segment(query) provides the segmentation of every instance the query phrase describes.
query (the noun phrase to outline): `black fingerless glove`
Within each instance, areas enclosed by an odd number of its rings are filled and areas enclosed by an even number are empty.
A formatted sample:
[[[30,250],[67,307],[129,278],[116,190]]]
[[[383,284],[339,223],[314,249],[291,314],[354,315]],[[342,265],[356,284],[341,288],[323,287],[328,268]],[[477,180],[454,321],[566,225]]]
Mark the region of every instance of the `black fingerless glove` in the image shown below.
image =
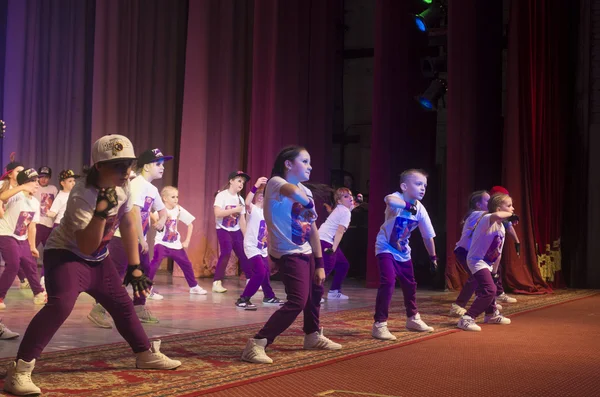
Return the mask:
[[[123,285],[127,286],[131,284],[135,296],[136,291],[140,296],[145,290],[149,290],[153,283],[149,278],[145,275],[139,265],[129,265],[123,283]],[[142,273],[140,277],[133,276],[133,271],[138,270],[142,271]]]
[[[416,215],[417,213],[417,209],[416,205],[412,204],[407,201],[404,209],[409,212],[413,215]]]
[[[109,188],[103,188],[99,190],[96,203],[96,209],[102,201],[106,202],[106,207],[103,211],[94,210],[94,216],[99,217],[103,219],[107,219],[109,211],[118,205],[118,200],[115,186]]]
[[[437,256],[430,256],[430,272],[433,276],[434,275],[437,273],[437,266],[438,268],[437,261]]]
[[[521,244],[515,242],[514,244],[517,255],[520,256],[520,248]]]
[[[515,214],[514,213],[511,217],[507,218],[507,221],[511,222],[515,223],[513,222],[517,222],[519,221],[519,217]]]
[[[331,248],[325,248],[324,251],[324,253],[330,255],[334,254],[334,250]]]

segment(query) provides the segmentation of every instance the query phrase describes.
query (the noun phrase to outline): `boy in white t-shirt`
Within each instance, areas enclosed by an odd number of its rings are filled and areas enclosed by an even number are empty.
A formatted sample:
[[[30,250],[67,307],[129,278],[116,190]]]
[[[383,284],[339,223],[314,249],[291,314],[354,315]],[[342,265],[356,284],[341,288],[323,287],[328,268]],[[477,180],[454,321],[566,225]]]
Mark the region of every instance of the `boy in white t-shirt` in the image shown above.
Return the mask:
[[[73,170],[64,170],[59,174],[60,190],[49,211],[48,216],[54,219],[53,227],[56,227],[61,221],[64,215],[66,208],[69,195],[76,183],[76,179],[81,176],[76,174]]]
[[[396,340],[395,336],[389,332],[387,325],[388,313],[396,281],[398,277],[403,292],[405,309],[407,315],[406,328],[413,331],[426,332],[432,332],[433,328],[428,326],[421,318],[416,306],[416,286],[409,242],[410,235],[415,228],[419,227],[422,238],[430,257],[433,272],[437,269],[437,260],[434,240],[435,232],[428,214],[421,202],[425,194],[427,186],[427,176],[423,170],[410,169],[400,174],[400,186],[401,192],[396,192],[385,197],[386,206],[385,220],[377,236],[375,249],[380,273],[380,285],[378,289],[372,335],[375,339],[388,340]]]
[[[41,166],[38,171],[40,188],[38,190],[34,195],[40,203],[40,221],[37,225],[36,241],[36,245],[42,244],[44,246],[53,227],[53,219],[48,214],[52,205],[58,194],[58,190],[56,186],[49,184],[52,174],[51,168],[47,166]]]
[[[172,156],[164,156],[159,148],[145,150],[137,160],[137,168],[140,174],[129,183],[133,205],[133,212],[137,220],[135,224],[138,237],[138,247],[140,259],[140,265],[145,274],[151,274],[148,246],[146,236],[150,226],[150,215],[151,211],[157,211],[160,219],[152,226],[157,230],[163,229],[167,216],[167,212],[158,190],[151,182],[156,179],[162,178],[164,171],[164,162],[172,159]],[[124,274],[127,267],[127,258],[119,230],[118,229],[109,244],[112,258],[120,275]],[[146,296],[141,295],[133,298],[136,313],[142,323],[158,323],[159,321],[146,306]],[[101,328],[111,328],[112,326],[106,317],[106,312],[100,305],[96,304],[88,315],[88,319]],[[152,290],[147,298],[158,300],[164,299],[161,295]]]
[[[483,215],[475,227],[467,257],[467,264],[473,278],[477,281],[476,298],[471,306],[458,322],[457,327],[469,331],[480,331],[481,329],[474,321],[481,313],[485,312],[484,323],[510,325],[510,320],[502,316],[496,306],[495,302],[497,289],[492,274],[496,273],[499,265],[506,232],[502,221],[509,221],[514,224],[518,224],[518,216],[514,215],[514,210],[510,196],[503,194],[494,194],[488,202],[488,213]]]
[[[190,294],[204,295],[208,292],[198,285],[193,270],[192,264],[187,255],[185,250],[189,245],[193,229],[193,222],[196,218],[178,204],[178,189],[172,186],[165,186],[161,192],[161,197],[166,207],[167,213],[167,218],[163,230],[157,232],[155,236],[154,251],[153,259],[150,264],[151,273],[148,274],[149,278],[153,279],[160,264],[164,258],[169,258],[179,265],[182,271],[190,289]],[[178,227],[179,222],[184,223],[187,227],[186,239],[182,243]],[[154,217],[156,213],[151,214]]]
[[[40,256],[35,244],[36,224],[39,220],[40,205],[38,200],[33,196],[39,187],[37,172],[31,168],[21,171],[17,176],[18,186],[0,193],[0,198],[6,205],[3,216],[0,220],[0,250],[5,262],[5,269],[0,278],[0,309],[6,309],[4,299],[17,274],[19,268],[22,268],[33,292],[35,304],[45,304],[46,300],[44,289],[41,285],[37,271],[37,265],[36,258]]]
[[[335,269],[335,275],[329,290],[327,300],[347,300],[349,296],[342,294],[341,288],[342,283],[348,272],[350,265],[339,245],[351,221],[351,212],[354,207],[354,202],[352,192],[347,188],[338,188],[334,194],[334,198],[337,205],[329,215],[325,222],[319,227],[319,233],[321,245],[323,252],[324,266],[326,277]]]

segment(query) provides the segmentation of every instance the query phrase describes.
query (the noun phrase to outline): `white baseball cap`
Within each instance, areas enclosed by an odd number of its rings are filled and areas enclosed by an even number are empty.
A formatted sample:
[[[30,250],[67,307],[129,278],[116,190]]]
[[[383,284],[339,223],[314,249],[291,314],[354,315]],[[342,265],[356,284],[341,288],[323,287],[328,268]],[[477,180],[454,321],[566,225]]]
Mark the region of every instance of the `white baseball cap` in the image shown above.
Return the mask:
[[[104,162],[122,160],[135,160],[136,158],[133,146],[130,140],[126,136],[115,134],[111,134],[102,137],[95,142],[92,148],[92,161],[94,164]]]

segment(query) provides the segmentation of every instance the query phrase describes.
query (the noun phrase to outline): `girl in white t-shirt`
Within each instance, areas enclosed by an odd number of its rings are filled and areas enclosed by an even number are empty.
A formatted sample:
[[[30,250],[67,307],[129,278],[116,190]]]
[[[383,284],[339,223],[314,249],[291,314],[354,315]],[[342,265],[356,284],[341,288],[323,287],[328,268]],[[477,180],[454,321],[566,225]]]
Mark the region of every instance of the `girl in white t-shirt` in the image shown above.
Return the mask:
[[[136,367],[142,369],[173,369],[180,366],[181,362],[170,359],[160,352],[160,341],[150,342],[137,316],[125,286],[131,284],[136,296],[150,293],[151,283],[140,268],[139,253],[137,247],[137,235],[128,183],[129,172],[136,158],[130,139],[120,135],[107,135],[95,142],[92,149],[93,166],[87,174],[85,180],[77,184],[71,192],[63,220],[52,232],[46,244],[44,262],[48,292],[48,303],[33,318],[26,331],[14,362],[9,365],[3,389],[17,395],[40,394],[40,389],[32,382],[31,375],[37,358],[70,314],[80,293],[85,291],[105,307],[112,317],[119,332],[128,343],[136,356]],[[115,231],[120,225],[129,263],[124,280],[120,278],[110,256],[107,246]]]
[[[225,276],[225,271],[233,249],[239,259],[240,267],[249,280],[250,276],[248,261],[244,252],[243,242],[246,225],[245,213],[245,203],[239,193],[250,178],[250,176],[242,171],[235,171],[229,174],[228,183],[215,197],[214,206],[213,204],[216,226],[217,236],[220,250],[220,254],[216,265],[212,289],[213,292],[223,293],[228,290],[222,286],[222,282]]]
[[[354,202],[352,192],[346,187],[335,190],[334,199],[337,205],[329,215],[324,223],[320,226],[319,231],[320,241],[324,256],[324,266],[326,277],[335,269],[335,275],[329,290],[327,300],[347,300],[349,296],[342,294],[341,288],[342,283],[348,273],[349,267],[349,263],[339,245],[351,221],[351,212],[354,207]]]
[[[502,221],[508,220],[514,224],[518,224],[518,218],[514,213],[511,196],[504,194],[494,194],[488,202],[488,213],[484,214],[479,220],[474,230],[467,258],[467,264],[471,274],[477,283],[476,297],[471,306],[458,322],[457,327],[469,331],[480,331],[481,329],[474,321],[481,313],[485,312],[484,322],[492,324],[510,324],[510,320],[501,315],[495,303],[497,289],[492,274],[496,272],[500,261],[505,238],[505,228]]]
[[[263,303],[268,304],[279,305],[283,303],[283,300],[277,298],[270,284],[270,269],[268,259],[268,253],[267,249],[268,245],[268,230],[263,211],[264,195],[264,189],[265,185],[268,180],[265,176],[257,179],[255,184],[247,195],[245,201],[247,209],[246,232],[244,236],[244,251],[252,268],[252,274],[244,290],[235,304],[239,308],[247,310],[256,310],[256,306],[249,299],[262,287],[264,296]]]
[[[300,313],[304,311],[304,349],[323,349],[334,350],[341,349],[341,345],[332,341],[325,337],[319,323],[320,311],[320,296],[325,275],[318,230],[314,222],[317,217],[311,191],[301,183],[309,179],[312,168],[309,154],[304,148],[297,146],[285,147],[278,155],[269,180],[265,189],[264,214],[268,230],[268,252],[278,267],[287,295],[287,300],[282,307],[273,314],[264,326],[254,337],[249,339],[242,355],[242,360],[254,363],[273,363],[272,359],[265,353],[265,347],[292,324]]]
[[[17,176],[17,182],[19,186],[3,191],[0,195],[0,200],[6,204],[3,216],[0,220],[0,251],[5,262],[5,269],[0,278],[0,309],[6,309],[4,299],[18,272],[19,268],[21,268],[34,294],[34,304],[45,304],[46,297],[37,272],[37,264],[36,260],[39,256],[36,246],[36,226],[40,216],[40,202],[33,196],[39,187],[37,172],[31,168],[19,172]]]
[[[377,295],[372,336],[377,339],[386,340],[396,340],[395,336],[389,332],[387,325],[389,307],[395,287],[396,279],[400,280],[407,317],[406,328],[413,331],[424,332],[432,332],[433,328],[427,325],[421,318],[416,306],[416,285],[409,241],[412,231],[418,227],[426,248],[429,254],[433,272],[437,267],[437,260],[434,240],[435,232],[428,214],[421,202],[425,194],[427,186],[427,176],[423,170],[410,169],[400,174],[400,186],[401,192],[396,192],[385,197],[386,208],[385,215],[385,220],[377,236],[375,249],[380,275],[380,284]]]
[[[450,316],[463,316],[466,312],[465,307],[473,294],[477,286],[477,282],[471,274],[466,261],[468,252],[471,245],[472,236],[476,225],[481,218],[487,211],[488,202],[490,198],[490,194],[484,190],[472,192],[469,198],[468,203],[468,210],[462,222],[463,225],[460,239],[456,244],[454,253],[457,263],[470,275],[467,281],[463,286],[455,302],[451,304]]]
[[[155,238],[153,258],[150,265],[151,272],[148,277],[152,280],[163,259],[167,258],[171,259],[178,264],[182,271],[190,289],[188,293],[202,295],[208,294],[206,290],[199,286],[195,277],[192,264],[187,255],[185,250],[189,245],[193,230],[193,222],[196,218],[178,204],[178,189],[172,186],[165,186],[161,192],[161,197],[167,211],[167,218],[164,228],[156,233]],[[187,226],[186,240],[181,241],[181,236],[178,230],[178,225],[180,221]],[[153,213],[153,221],[158,219],[157,213]]]

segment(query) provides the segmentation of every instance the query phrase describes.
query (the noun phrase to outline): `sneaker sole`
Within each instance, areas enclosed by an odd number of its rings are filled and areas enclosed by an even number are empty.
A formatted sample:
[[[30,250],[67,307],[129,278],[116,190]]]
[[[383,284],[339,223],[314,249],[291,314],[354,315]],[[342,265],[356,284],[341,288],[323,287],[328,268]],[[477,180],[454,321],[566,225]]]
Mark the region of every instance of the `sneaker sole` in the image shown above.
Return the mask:
[[[92,316],[88,314],[87,316],[88,320],[98,327],[100,328],[107,329],[111,329],[113,328],[112,325],[108,324],[102,324],[96,321]]]
[[[205,292],[190,292],[190,295],[207,295],[207,291],[203,291]]]
[[[150,370],[174,370],[180,367],[181,365],[180,363],[179,365],[172,367],[157,368],[151,367],[139,367],[136,363],[136,367],[137,369]]]
[[[241,310],[248,311],[256,311],[257,309],[257,307],[251,308],[242,307],[236,306],[236,308]]]
[[[228,291],[226,290],[218,291],[213,289],[212,292],[219,293],[224,293]]]
[[[17,335],[9,337],[0,337],[0,340],[10,340],[18,338],[20,336],[18,333]]]
[[[379,340],[386,341],[393,341],[397,340],[397,337],[389,338],[375,337],[377,336],[372,335],[371,334],[372,338]]]
[[[415,332],[433,332],[434,330],[434,328],[424,329],[418,329],[405,327],[408,331]]]
[[[148,324],[155,324],[159,323],[159,320],[147,320],[139,319],[141,323]]]
[[[470,329],[461,327],[457,325],[456,328],[469,332],[479,332],[481,331],[481,327],[480,329]]]
[[[242,356],[241,359],[242,361],[255,364],[272,364],[273,362],[272,360],[268,361],[260,361],[254,360],[247,358],[246,358]]]

